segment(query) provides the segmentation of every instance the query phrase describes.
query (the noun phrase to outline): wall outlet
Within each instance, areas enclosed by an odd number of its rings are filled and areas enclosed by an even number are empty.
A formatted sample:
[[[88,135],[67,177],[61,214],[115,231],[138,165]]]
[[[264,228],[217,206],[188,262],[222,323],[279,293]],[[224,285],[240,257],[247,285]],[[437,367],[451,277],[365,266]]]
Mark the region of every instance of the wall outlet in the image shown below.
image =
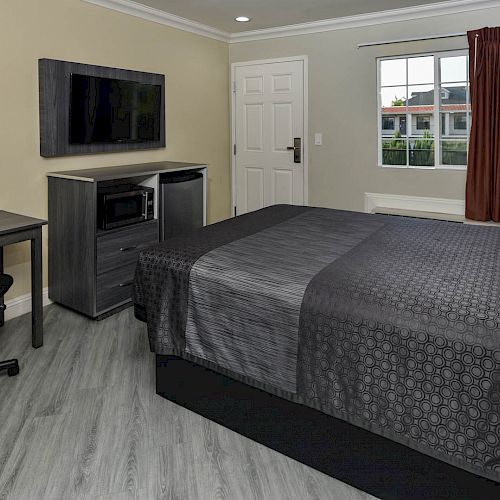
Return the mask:
[[[315,133],[314,140],[314,144],[319,146],[322,145],[322,133]]]

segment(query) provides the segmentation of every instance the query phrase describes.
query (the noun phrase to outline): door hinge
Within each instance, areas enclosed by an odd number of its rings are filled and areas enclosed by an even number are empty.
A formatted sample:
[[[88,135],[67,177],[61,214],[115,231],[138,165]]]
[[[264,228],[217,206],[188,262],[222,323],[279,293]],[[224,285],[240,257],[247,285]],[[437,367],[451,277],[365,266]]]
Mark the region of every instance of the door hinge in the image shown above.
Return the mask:
[[[238,207],[234,206],[234,215],[236,218],[237,214],[237,208]]]
[[[233,153],[235,157],[237,153],[237,148],[235,143],[233,146]]]
[[[232,89],[233,93],[236,93],[237,91],[236,81],[233,81],[232,84]]]

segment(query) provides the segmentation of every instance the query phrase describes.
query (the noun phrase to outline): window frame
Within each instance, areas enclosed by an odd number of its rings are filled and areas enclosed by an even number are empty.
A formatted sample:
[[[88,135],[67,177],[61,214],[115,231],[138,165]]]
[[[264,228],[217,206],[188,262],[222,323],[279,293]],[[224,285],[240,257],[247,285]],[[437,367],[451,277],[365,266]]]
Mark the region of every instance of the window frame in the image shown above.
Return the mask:
[[[470,75],[468,74],[469,64],[468,60],[469,54],[468,49],[461,49],[457,50],[441,51],[408,54],[379,57],[376,60],[377,74],[376,82],[377,100],[377,132],[378,136],[377,140],[378,150],[377,155],[378,159],[377,164],[380,168],[412,169],[435,170],[454,170],[467,171],[467,165],[445,165],[441,164],[441,143],[442,139],[441,126],[441,66],[440,64],[441,58],[461,56],[467,56],[467,75],[466,108],[467,132],[467,155],[469,150],[471,121],[471,111],[469,111],[470,101]],[[382,145],[383,141],[382,130],[381,75],[381,63],[386,60],[407,59],[423,57],[428,57],[430,56],[434,57],[434,111],[431,115],[434,120],[434,153],[435,157],[434,166],[415,166],[409,164],[409,148],[410,138],[407,136],[407,165],[387,165],[383,164],[383,156]],[[406,86],[408,87],[408,66],[407,64]]]

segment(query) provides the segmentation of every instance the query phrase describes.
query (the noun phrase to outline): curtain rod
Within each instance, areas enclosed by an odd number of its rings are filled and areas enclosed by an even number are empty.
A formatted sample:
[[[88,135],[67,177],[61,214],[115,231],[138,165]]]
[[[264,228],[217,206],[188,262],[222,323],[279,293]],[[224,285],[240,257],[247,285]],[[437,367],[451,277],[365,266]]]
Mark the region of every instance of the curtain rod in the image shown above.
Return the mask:
[[[434,40],[438,39],[451,38],[462,37],[467,36],[467,33],[451,33],[453,34],[437,35],[424,37],[420,37],[401,39],[397,39],[382,41],[366,43],[358,44],[358,49],[368,47],[385,45],[401,43],[417,41]]]

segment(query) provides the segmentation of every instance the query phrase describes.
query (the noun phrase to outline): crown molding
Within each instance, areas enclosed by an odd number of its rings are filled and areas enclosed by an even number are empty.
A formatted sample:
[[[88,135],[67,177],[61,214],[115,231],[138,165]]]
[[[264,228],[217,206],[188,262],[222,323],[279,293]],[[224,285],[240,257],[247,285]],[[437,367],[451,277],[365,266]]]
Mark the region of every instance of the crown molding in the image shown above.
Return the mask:
[[[171,14],[161,10],[146,6],[130,0],[81,0],[84,2],[106,8],[143,19],[199,35],[228,43],[230,40],[230,33],[181,17]]]
[[[430,4],[358,15],[278,27],[234,33],[227,32],[178,16],[129,0],[82,0],[82,1],[181,30],[228,43],[237,43],[317,33],[385,24],[467,12],[500,7],[500,0],[451,0]]]
[[[426,18],[500,7],[500,0],[450,0],[437,3],[384,11],[324,20],[272,28],[235,33],[230,35],[230,43],[236,43],[317,33],[385,24],[389,23]]]

